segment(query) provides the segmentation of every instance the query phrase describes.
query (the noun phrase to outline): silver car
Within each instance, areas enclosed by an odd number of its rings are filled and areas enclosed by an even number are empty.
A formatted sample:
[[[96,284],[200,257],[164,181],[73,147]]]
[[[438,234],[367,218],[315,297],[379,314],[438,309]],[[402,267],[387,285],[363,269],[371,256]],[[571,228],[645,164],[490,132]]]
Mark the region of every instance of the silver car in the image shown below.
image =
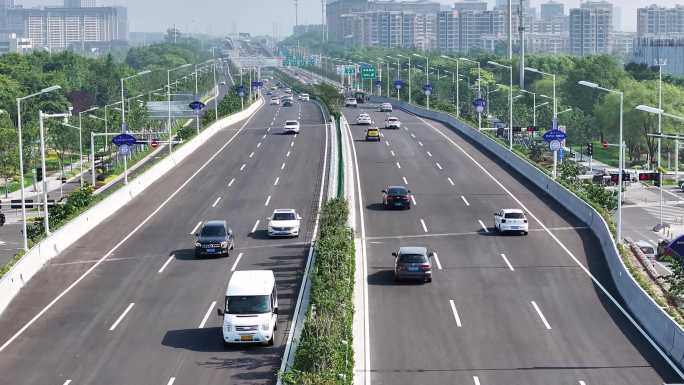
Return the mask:
[[[395,281],[406,280],[417,280],[423,282],[432,282],[432,265],[431,260],[433,253],[428,251],[426,247],[402,247],[397,251],[392,253],[395,259],[394,276]]]

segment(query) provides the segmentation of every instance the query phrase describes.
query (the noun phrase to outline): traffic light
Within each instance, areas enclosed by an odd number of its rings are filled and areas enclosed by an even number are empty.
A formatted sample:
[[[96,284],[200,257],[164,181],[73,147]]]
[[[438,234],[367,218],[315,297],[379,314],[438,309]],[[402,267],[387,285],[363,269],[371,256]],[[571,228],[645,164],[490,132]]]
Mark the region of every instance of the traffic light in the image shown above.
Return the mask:
[[[588,156],[593,156],[593,143],[589,142],[591,143],[587,143],[586,148],[586,152]]]
[[[518,126],[513,126],[513,132],[522,132],[522,127]]]
[[[609,145],[607,141],[603,141],[602,143],[602,147],[605,149],[607,149]]]
[[[43,180],[43,176],[42,167],[37,167],[35,168],[36,180],[37,182],[41,182]]]
[[[610,173],[611,181],[615,184],[619,183],[618,182],[619,177],[619,173]],[[629,173],[627,171],[623,170],[622,181],[624,183],[631,180]]]
[[[639,173],[638,177],[639,181],[659,181],[661,175],[657,172],[645,172],[643,173]]]
[[[527,129],[528,132],[534,132],[538,131],[538,127],[536,126],[528,126]]]

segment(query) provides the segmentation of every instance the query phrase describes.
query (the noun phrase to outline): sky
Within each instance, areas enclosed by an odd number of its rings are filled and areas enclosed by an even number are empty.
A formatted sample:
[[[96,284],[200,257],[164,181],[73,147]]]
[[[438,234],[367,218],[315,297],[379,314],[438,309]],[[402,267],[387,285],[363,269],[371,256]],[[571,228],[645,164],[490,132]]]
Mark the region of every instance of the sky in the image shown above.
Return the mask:
[[[99,5],[121,5],[129,8],[130,31],[162,31],[175,23],[181,30],[196,33],[226,34],[236,31],[272,35],[276,27],[281,37],[291,34],[295,19],[294,0],[204,0],[200,3],[193,3],[186,0],[97,0]],[[646,6],[654,3],[670,7],[676,4],[684,4],[684,0],[611,0],[613,4],[622,9],[622,31],[636,31],[636,8]],[[299,24],[321,24],[321,0],[299,0]],[[41,5],[60,5],[64,2],[60,0],[15,0],[15,3],[29,7]],[[580,0],[559,0],[566,4],[566,14],[568,8],[579,6]],[[547,0],[532,0],[532,6],[536,7]],[[452,4],[454,0],[436,0],[443,4]],[[488,0],[492,7],[496,0]],[[196,4],[203,4],[200,6],[192,6]]]

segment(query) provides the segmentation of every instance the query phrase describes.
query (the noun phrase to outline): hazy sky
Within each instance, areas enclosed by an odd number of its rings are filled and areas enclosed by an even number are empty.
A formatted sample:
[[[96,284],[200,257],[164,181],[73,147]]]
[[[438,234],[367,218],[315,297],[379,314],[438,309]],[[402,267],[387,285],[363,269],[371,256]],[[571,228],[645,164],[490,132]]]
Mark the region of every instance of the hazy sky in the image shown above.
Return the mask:
[[[186,0],[98,0],[98,4],[107,5],[123,5],[128,7],[131,31],[161,31],[175,23],[184,31],[198,32],[225,33],[232,32],[234,28],[239,31],[261,34],[272,34],[276,23],[281,36],[290,34],[295,21],[294,0],[207,0],[194,2]],[[678,4],[684,5],[684,0],[611,0],[622,9],[622,29],[632,31],[636,30],[636,8],[655,3],[667,6]],[[321,0],[299,0],[299,14],[300,24],[319,24],[321,20]],[[56,5],[64,3],[59,0],[14,0],[18,4],[22,4],[26,7],[41,5]],[[560,0],[566,4],[566,8],[579,6],[580,0]],[[532,0],[532,5],[536,6],[547,0]],[[454,0],[437,0],[444,4],[451,4]],[[496,0],[488,0],[492,6]]]

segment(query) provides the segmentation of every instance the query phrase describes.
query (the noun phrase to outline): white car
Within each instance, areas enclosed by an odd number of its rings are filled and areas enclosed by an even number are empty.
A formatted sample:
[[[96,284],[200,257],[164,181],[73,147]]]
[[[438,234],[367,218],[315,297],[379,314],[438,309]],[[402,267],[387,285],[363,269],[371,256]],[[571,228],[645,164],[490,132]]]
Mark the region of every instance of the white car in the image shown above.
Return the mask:
[[[354,98],[346,98],[345,101],[345,107],[357,107],[357,100]]]
[[[359,125],[372,125],[373,123],[371,117],[367,114],[363,113],[365,114],[361,114],[357,117],[356,124]]]
[[[495,229],[500,232],[518,232],[526,235],[529,232],[528,221],[523,211],[519,209],[502,209],[494,214]]]
[[[276,97],[272,97],[270,101],[270,105],[279,105],[280,103],[280,99]]]
[[[393,110],[392,104],[388,103],[382,103],[380,107],[379,106],[379,111],[384,112],[392,112]]]
[[[284,128],[283,128],[285,133],[299,133],[300,129],[300,123],[296,120],[287,120],[285,123]]]
[[[301,216],[293,209],[275,209],[269,220],[268,227],[268,235],[271,237],[287,236],[299,237]]]
[[[306,93],[304,93],[300,95],[300,100],[305,101],[309,101],[310,99],[310,95]]]
[[[643,240],[641,240],[636,242],[636,246],[641,250],[646,257],[652,261],[656,260],[656,250],[654,246],[648,242]]]
[[[401,124],[400,120],[396,117],[388,117],[385,121],[385,128],[392,129],[399,129],[401,128]]]

